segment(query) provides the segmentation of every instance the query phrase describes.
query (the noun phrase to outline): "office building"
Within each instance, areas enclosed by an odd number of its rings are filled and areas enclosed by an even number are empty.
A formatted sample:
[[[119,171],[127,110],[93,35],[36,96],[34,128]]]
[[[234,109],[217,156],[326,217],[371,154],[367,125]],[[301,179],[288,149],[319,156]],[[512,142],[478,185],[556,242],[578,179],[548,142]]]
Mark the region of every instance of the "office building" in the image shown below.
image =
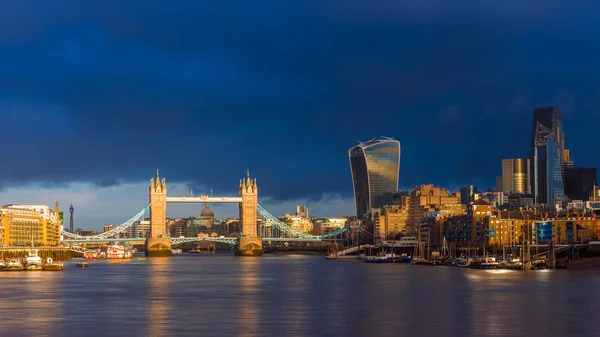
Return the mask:
[[[577,200],[588,201],[594,187],[597,183],[597,168],[566,168],[565,195],[572,200]]]
[[[392,203],[394,194],[398,190],[398,186],[400,162],[400,142],[390,138],[379,138],[367,142],[361,143],[351,148],[348,152],[353,183],[357,218],[361,219],[369,217],[372,215],[374,209],[379,209],[384,206]]]
[[[547,204],[549,208],[553,209],[556,203],[564,197],[564,180],[565,176],[564,169],[566,167],[572,166],[568,152],[565,148],[564,143],[564,133],[562,130],[562,121],[558,116],[558,109],[555,105],[550,107],[538,108],[534,109],[529,155],[531,176],[530,179],[530,184],[535,204]]]
[[[502,159],[502,191],[499,192],[510,194],[529,194],[531,193],[529,177],[530,177],[530,159],[518,158],[514,159]]]
[[[302,204],[298,204],[296,208],[296,216],[304,218],[308,218],[309,217],[308,210],[307,206],[306,206]]]
[[[498,177],[496,177],[496,184],[495,182],[494,192],[503,192],[503,187],[502,176]]]
[[[478,194],[477,187],[475,186],[469,185],[471,186],[460,187],[460,192],[461,204],[466,205],[468,205],[475,201],[476,196],[477,192]]]

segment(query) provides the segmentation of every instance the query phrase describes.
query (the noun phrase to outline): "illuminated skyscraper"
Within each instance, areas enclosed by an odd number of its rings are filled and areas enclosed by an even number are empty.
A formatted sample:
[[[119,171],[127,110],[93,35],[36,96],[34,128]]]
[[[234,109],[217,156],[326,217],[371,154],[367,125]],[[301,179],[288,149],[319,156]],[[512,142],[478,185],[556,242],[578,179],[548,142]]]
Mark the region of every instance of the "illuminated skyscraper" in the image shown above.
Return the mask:
[[[534,202],[540,204],[548,204],[552,209],[557,200],[564,197],[564,187],[565,167],[572,166],[572,163],[568,157],[568,152],[565,148],[564,141],[564,133],[562,130],[562,121],[558,116],[558,109],[555,105],[550,107],[538,108],[534,109],[534,113],[532,125],[532,130],[530,142],[530,166],[531,174],[530,181]]]
[[[392,203],[394,193],[397,192],[398,186],[400,162],[400,141],[385,137],[358,144],[351,148],[348,152],[353,182],[357,217],[360,219],[370,216],[373,210]]]
[[[502,159],[502,190],[501,192],[513,194],[529,194],[531,193],[529,177],[530,177],[530,168],[529,159],[518,158],[514,159]]]

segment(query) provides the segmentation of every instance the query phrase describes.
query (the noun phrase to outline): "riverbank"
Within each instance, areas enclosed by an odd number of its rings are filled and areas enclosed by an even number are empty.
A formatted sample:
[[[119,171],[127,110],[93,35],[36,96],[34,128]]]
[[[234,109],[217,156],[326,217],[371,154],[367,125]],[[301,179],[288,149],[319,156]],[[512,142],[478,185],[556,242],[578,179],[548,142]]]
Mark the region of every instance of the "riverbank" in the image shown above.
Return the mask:
[[[596,269],[600,268],[600,257],[585,257],[587,258],[583,258],[575,260],[569,260],[568,269],[584,270],[587,269]]]
[[[73,257],[72,252],[68,249],[64,248],[48,247],[35,247],[38,251],[38,255],[45,261],[47,258],[51,258],[56,261],[62,261],[69,260]],[[14,248],[0,248],[0,259],[17,258],[25,258],[28,254],[30,248]]]

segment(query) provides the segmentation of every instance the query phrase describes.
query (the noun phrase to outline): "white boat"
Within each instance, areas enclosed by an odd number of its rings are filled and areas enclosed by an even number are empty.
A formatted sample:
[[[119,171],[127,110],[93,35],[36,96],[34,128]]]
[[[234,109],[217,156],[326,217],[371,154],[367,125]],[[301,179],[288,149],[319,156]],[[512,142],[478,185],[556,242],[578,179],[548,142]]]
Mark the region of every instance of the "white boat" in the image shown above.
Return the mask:
[[[41,257],[39,257],[37,249],[33,249],[28,252],[28,256],[23,260],[23,263],[25,270],[42,270],[43,266],[42,265],[42,261]]]
[[[182,250],[180,249],[171,249],[171,253],[174,254],[181,254],[182,252]]]
[[[384,252],[379,252],[379,253],[373,256],[366,256],[364,260],[365,262],[370,263],[389,263],[391,262],[391,258]]]
[[[125,249],[123,246],[119,245],[112,245],[107,248],[107,258],[110,259],[124,259],[125,257]]]
[[[43,266],[43,270],[50,271],[59,271],[63,270],[64,266],[62,262],[57,261],[53,261],[52,258],[47,258],[46,262]]]
[[[24,270],[23,264],[17,259],[8,259],[6,263],[6,271],[20,271]]]
[[[84,259],[87,260],[96,260],[98,254],[96,250],[88,250],[84,252]]]

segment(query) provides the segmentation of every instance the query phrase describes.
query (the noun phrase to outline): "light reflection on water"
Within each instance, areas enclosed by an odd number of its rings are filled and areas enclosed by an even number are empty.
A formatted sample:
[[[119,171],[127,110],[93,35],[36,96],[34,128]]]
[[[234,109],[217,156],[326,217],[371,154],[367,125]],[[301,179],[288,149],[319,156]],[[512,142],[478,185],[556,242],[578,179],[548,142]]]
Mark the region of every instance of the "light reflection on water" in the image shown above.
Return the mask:
[[[171,264],[168,258],[158,258],[156,259],[150,259],[148,263],[148,301],[146,307],[147,311],[146,320],[146,336],[165,336],[169,334],[169,326],[171,307],[171,303],[170,290],[171,286],[170,268]]]
[[[260,258],[238,258],[217,254],[213,255],[188,255],[132,261],[124,264],[109,264],[105,261],[94,261],[89,269],[75,269],[75,261],[69,262],[63,272],[0,272],[0,336],[169,336],[365,336],[410,335],[481,336],[485,335],[522,336],[557,336],[596,335],[600,330],[600,271],[568,271],[534,272],[466,270],[461,268],[400,265],[368,264],[358,261],[328,261],[321,257],[293,256],[268,256]]]

